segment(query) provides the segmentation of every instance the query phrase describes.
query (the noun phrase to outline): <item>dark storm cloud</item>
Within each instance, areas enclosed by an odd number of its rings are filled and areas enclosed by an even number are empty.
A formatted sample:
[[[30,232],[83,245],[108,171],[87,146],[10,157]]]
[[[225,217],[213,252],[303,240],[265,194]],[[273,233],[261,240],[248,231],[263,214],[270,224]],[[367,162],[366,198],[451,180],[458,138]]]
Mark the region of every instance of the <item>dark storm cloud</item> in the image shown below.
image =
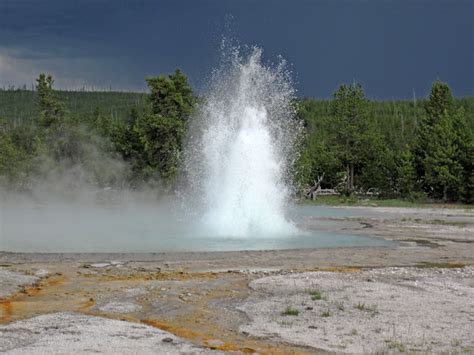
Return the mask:
[[[203,87],[212,67],[218,60],[219,41],[223,34],[233,37],[243,43],[260,45],[265,50],[266,58],[273,60],[280,54],[292,64],[300,96],[327,97],[342,82],[360,81],[364,84],[369,96],[379,98],[394,98],[411,97],[413,88],[419,96],[425,95],[432,81],[439,78],[450,83],[456,95],[474,95],[473,64],[474,57],[473,20],[474,2],[470,0],[433,1],[415,0],[411,1],[315,0],[280,1],[276,0],[199,0],[156,1],[144,0],[0,0],[0,85],[31,83],[39,71],[48,71],[56,75],[58,84],[63,87],[95,87],[138,90],[144,89],[144,76],[167,73],[179,66],[187,73],[196,87]]]

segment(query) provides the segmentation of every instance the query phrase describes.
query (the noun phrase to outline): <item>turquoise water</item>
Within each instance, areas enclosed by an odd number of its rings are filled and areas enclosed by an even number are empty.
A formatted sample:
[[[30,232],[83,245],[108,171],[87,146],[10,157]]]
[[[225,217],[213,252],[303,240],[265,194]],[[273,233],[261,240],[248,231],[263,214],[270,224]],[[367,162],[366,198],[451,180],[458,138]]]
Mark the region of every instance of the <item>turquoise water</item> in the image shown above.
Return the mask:
[[[347,234],[333,221],[330,229],[326,221],[313,221],[310,230],[299,228],[298,232],[292,235],[269,236],[265,235],[240,237],[212,236],[201,226],[186,219],[176,219],[170,212],[169,208],[147,205],[114,208],[84,207],[57,204],[45,206],[18,206],[1,209],[0,250],[18,252],[150,252],[263,250],[368,246],[387,246],[391,243],[382,239]],[[361,210],[302,205],[294,207],[289,214],[298,226],[304,224],[305,220],[314,217],[356,217],[367,216],[367,212]]]

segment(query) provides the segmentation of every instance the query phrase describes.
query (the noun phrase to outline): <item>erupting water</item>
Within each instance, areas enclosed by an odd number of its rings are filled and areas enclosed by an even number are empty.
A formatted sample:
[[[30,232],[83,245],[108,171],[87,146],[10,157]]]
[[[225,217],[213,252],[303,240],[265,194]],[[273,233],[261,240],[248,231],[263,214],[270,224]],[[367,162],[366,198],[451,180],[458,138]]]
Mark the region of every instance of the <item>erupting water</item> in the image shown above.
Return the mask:
[[[220,69],[214,73],[210,91],[200,107],[195,121],[186,155],[188,176],[192,182],[193,197],[199,209],[199,218],[211,235],[233,237],[290,235],[297,230],[285,217],[291,185],[288,170],[294,155],[294,144],[299,132],[299,126],[294,117],[294,110],[292,103],[294,92],[283,60],[275,67],[262,65],[260,49],[254,48],[249,56],[244,59],[235,48],[226,56]]]

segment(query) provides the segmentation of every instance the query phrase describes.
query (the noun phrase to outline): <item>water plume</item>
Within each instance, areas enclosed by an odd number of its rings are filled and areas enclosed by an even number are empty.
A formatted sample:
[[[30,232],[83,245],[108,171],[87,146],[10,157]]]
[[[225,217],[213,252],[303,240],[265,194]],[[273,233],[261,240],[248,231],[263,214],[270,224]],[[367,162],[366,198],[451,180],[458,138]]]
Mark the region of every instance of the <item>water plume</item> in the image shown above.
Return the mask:
[[[224,49],[224,55],[221,65],[213,74],[208,93],[202,101],[192,127],[188,147],[185,153],[187,175],[191,183],[190,195],[202,224],[211,235],[232,237],[289,235],[294,233],[297,229],[286,219],[285,214],[291,190],[291,179],[289,170],[295,154],[294,145],[300,131],[300,126],[295,117],[293,102],[295,93],[285,61],[281,59],[277,65],[265,65],[262,60],[262,50],[256,47],[252,48],[247,56],[243,56],[236,47]]]

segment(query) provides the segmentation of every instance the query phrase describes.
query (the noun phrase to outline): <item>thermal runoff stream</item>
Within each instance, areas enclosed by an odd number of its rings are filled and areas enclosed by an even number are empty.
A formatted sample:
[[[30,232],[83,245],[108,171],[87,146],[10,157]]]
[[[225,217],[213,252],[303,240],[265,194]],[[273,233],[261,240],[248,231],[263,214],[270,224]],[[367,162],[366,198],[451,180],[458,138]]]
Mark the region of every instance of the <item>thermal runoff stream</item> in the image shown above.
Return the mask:
[[[191,129],[191,137],[186,154],[187,170],[191,183],[191,195],[197,204],[204,228],[211,234],[218,236],[236,236],[240,237],[290,235],[298,230],[285,217],[291,186],[291,180],[288,172],[290,164],[294,156],[294,144],[300,131],[300,126],[294,117],[295,113],[292,104],[294,93],[284,60],[274,67],[262,65],[262,51],[255,47],[247,57],[242,57],[236,49],[227,51],[221,67],[215,71],[211,83],[209,93],[199,109],[198,114]]]

